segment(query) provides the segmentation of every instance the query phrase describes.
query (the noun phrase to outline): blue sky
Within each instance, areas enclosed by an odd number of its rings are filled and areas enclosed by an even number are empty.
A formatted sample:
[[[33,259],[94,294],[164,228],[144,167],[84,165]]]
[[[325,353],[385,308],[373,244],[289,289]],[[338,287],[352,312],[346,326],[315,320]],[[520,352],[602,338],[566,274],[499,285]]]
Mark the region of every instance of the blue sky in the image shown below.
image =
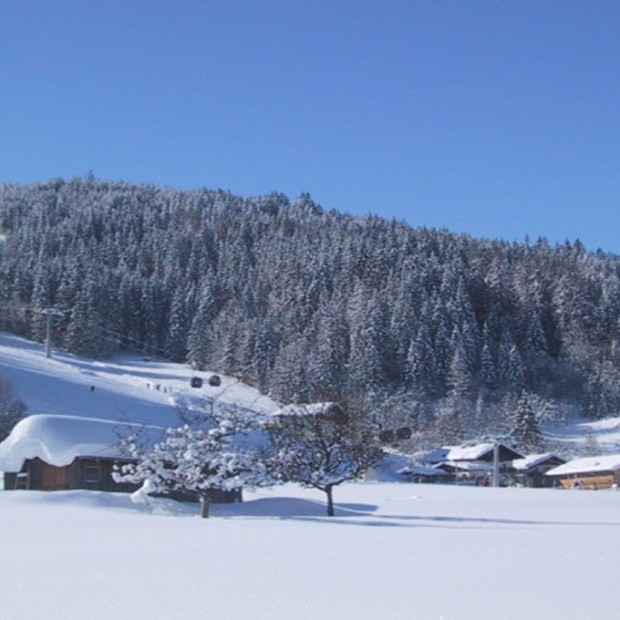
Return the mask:
[[[0,182],[26,182],[94,173],[99,178],[186,188],[222,188],[247,197],[280,190],[291,198],[308,191],[322,207],[357,214],[369,213],[482,237],[515,240],[545,236],[552,244],[579,238],[588,248],[620,253],[620,3],[616,0],[453,0],[0,0]]]

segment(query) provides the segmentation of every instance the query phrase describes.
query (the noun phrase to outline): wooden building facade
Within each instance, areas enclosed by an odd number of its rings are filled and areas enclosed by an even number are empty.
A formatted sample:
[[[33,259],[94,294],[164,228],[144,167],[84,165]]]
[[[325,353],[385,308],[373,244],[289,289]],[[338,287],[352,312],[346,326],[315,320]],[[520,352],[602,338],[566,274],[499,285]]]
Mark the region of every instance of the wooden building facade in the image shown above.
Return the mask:
[[[568,489],[586,489],[591,490],[608,489],[613,487],[617,488],[620,483],[620,454],[580,458],[566,463],[550,470],[546,473],[556,484]]]
[[[5,490],[13,490],[22,489],[50,491],[59,490],[74,490],[81,489],[114,492],[132,492],[138,489],[139,484],[117,483],[112,476],[114,465],[120,463],[117,459],[86,457],[77,457],[71,464],[63,466],[51,465],[39,458],[26,459],[19,472],[5,472],[4,477]]]
[[[114,466],[135,462],[121,448],[119,438],[137,432],[147,446],[153,445],[165,435],[165,429],[160,427],[147,427],[124,422],[56,415],[33,415],[25,418],[18,423],[7,438],[0,445],[0,472],[4,471],[4,490],[34,490],[49,491],[72,490],[91,490],[111,492],[135,492],[142,484],[116,482],[113,477]],[[228,491],[219,489],[211,489],[207,495],[212,503],[220,503],[241,501],[241,490]],[[170,493],[169,497],[182,501],[196,501],[200,498],[195,494]]]
[[[546,475],[547,472],[567,462],[556,454],[547,453],[545,454],[530,455],[520,459],[515,459],[512,464],[512,474],[516,484],[524,487],[541,488],[550,487],[554,486],[554,479]]]

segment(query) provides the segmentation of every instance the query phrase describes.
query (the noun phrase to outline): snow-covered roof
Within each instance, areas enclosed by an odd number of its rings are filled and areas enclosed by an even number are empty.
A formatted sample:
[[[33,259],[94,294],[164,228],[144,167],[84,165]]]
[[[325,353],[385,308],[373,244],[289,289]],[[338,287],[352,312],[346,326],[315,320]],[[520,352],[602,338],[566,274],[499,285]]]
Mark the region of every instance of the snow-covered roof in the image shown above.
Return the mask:
[[[545,475],[556,476],[578,474],[599,473],[620,470],[620,454],[614,454],[603,456],[585,457],[572,460],[564,464],[549,470]]]
[[[513,468],[518,471],[526,471],[544,463],[549,460],[563,461],[565,460],[552,453],[544,453],[540,454],[528,455],[526,457],[519,459],[515,459],[513,462]]]
[[[331,413],[335,408],[342,409],[338,403],[330,402],[326,402],[324,403],[311,403],[304,405],[293,404],[283,407],[274,413],[274,416],[303,416],[307,415],[312,416],[325,415]]]
[[[469,461],[473,461],[478,460],[487,455],[494,447],[494,443],[483,443],[470,446],[465,446],[451,447],[448,452],[446,460],[455,461],[460,461],[464,460]]]
[[[489,460],[489,455],[493,455],[494,443],[488,442],[473,445],[451,446],[446,446],[434,450],[426,454],[422,459],[425,463],[439,463],[449,461],[470,461]],[[509,454],[521,456],[513,450],[504,444],[500,444],[500,460],[510,460]]]
[[[38,458],[51,465],[60,467],[68,465],[77,457],[119,458],[123,456],[120,450],[119,443],[121,438],[134,432],[146,435],[159,436],[163,430],[159,427],[144,427],[140,425],[125,423],[103,419],[44,414],[28,416],[18,423],[7,438],[0,445],[0,471],[18,472],[26,459]]]
[[[459,471],[476,472],[489,472],[493,470],[493,464],[469,461],[448,461],[437,464],[437,467],[459,470]]]
[[[317,417],[321,416],[327,418],[339,419],[345,416],[343,409],[338,403],[332,402],[318,402],[320,403],[300,404],[293,404],[285,406],[273,414],[274,417],[287,417],[304,416]]]
[[[396,473],[403,475],[416,476],[427,476],[431,477],[444,476],[448,473],[438,468],[432,467],[428,467],[420,465],[413,464],[400,468]]]

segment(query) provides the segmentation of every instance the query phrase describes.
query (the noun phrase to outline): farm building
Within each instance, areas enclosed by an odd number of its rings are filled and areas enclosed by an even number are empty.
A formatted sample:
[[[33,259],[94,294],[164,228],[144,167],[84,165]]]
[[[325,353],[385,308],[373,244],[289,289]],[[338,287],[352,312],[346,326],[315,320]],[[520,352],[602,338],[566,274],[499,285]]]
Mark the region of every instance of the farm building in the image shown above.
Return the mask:
[[[477,462],[492,463],[494,458],[494,448],[495,444],[489,442],[472,445],[454,446],[446,446],[431,451],[423,455],[423,461],[427,463],[434,464],[445,462]],[[500,463],[507,463],[524,456],[505,444],[499,443],[498,446]]]
[[[413,465],[408,465],[397,470],[396,473],[409,482],[424,483],[446,482],[450,478],[450,474],[442,468],[436,467],[430,467],[412,464]]]
[[[114,464],[131,462],[120,451],[119,442],[121,437],[136,432],[160,436],[163,429],[156,427],[146,429],[141,426],[101,419],[94,419],[57,415],[34,415],[25,418],[18,423],[9,436],[0,445],[0,471],[4,472],[5,490],[20,489],[47,490],[87,489],[120,492],[132,492],[138,485],[122,484],[113,481],[112,474]]]
[[[430,451],[420,457],[421,462],[441,468],[450,474],[458,482],[467,482],[476,483],[487,482],[492,478],[495,449],[495,444],[490,442],[472,445],[458,446],[447,446]],[[505,476],[510,473],[512,461],[524,456],[504,444],[498,443],[497,449],[500,476]]]
[[[550,470],[565,463],[565,459],[550,453],[530,455],[523,458],[514,460],[512,464],[513,476],[517,484],[529,487],[540,488],[553,486],[553,479],[544,475]]]
[[[133,434],[139,434],[141,444],[147,447],[162,439],[165,432],[164,427],[140,425],[109,420],[57,415],[33,415],[25,418],[16,425],[9,436],[0,445],[0,471],[4,473],[4,490],[38,490],[49,491],[82,489],[112,492],[134,492],[141,484],[122,483],[116,482],[113,477],[114,466],[135,462],[124,453],[119,445],[121,438]],[[241,501],[242,489],[228,491],[212,488],[207,495],[214,504]],[[168,496],[179,501],[197,501],[197,495],[174,491]]]
[[[569,461],[550,470],[546,473],[551,479],[560,484],[565,488],[601,489],[612,488],[620,483],[620,454],[598,456],[581,458]]]

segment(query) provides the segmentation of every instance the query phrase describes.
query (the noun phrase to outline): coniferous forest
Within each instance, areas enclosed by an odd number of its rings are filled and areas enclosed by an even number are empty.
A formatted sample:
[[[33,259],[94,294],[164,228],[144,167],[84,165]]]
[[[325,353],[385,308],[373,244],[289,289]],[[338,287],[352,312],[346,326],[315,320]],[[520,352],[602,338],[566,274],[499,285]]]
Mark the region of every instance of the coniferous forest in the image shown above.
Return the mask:
[[[99,358],[126,348],[238,377],[284,403],[335,400],[370,417],[384,428],[407,426],[415,431],[432,430],[442,442],[457,441],[486,432],[509,432],[524,397],[540,421],[570,409],[597,418],[620,411],[620,260],[614,255],[587,252],[578,241],[552,247],[543,239],[516,244],[421,228],[372,216],[355,217],[319,208],[306,193],[292,202],[282,193],[247,199],[219,190],[182,191],[120,182],[103,182],[92,177],[25,185],[0,185],[0,328],[43,342],[48,311],[53,310],[53,340],[57,348]]]

